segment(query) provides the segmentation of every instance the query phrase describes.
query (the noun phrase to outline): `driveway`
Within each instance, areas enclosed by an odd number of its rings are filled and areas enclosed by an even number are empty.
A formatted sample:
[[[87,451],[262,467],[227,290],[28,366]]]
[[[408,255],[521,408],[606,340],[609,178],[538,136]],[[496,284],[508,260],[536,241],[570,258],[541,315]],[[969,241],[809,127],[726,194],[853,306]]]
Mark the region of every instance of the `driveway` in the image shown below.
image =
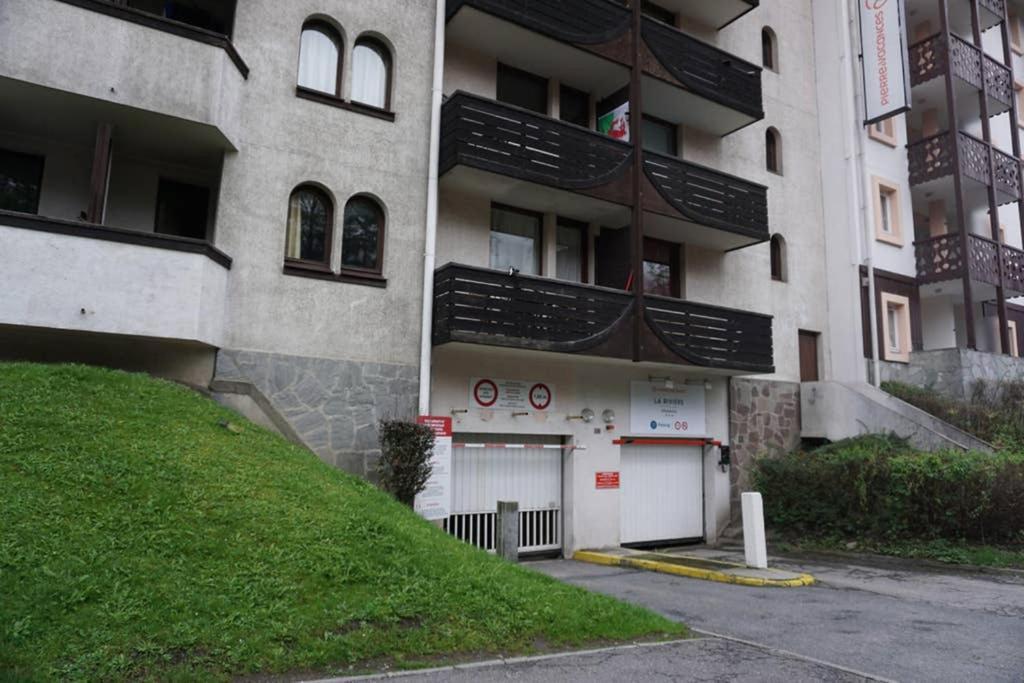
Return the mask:
[[[880,677],[902,681],[1001,681],[1024,682],[1024,574],[999,573],[981,574],[930,568],[899,561],[801,561],[799,565],[776,559],[774,566],[812,572],[819,582],[811,588],[750,588],[639,571],[564,561],[537,562],[527,566],[565,581],[643,605],[700,630],[757,643]],[[689,680],[683,670],[679,680]]]

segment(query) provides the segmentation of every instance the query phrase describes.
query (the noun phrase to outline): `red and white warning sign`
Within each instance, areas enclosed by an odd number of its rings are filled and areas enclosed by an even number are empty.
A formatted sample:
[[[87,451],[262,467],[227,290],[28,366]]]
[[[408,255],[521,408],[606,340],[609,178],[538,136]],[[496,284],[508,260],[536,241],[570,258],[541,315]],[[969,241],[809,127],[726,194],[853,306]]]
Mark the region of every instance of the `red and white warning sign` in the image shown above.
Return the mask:
[[[470,404],[471,408],[533,412],[547,412],[553,410],[555,405],[555,393],[553,385],[546,382],[484,378],[472,378],[470,382]]]

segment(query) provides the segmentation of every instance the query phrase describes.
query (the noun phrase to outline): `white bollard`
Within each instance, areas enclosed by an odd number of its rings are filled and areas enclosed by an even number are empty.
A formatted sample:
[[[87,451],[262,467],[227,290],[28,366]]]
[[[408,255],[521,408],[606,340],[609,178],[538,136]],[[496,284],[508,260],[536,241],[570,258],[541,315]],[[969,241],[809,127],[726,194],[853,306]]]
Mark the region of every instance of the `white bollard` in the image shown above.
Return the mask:
[[[755,492],[748,492],[741,495],[741,502],[745,551],[745,560],[748,567],[758,569],[768,569],[762,494]]]

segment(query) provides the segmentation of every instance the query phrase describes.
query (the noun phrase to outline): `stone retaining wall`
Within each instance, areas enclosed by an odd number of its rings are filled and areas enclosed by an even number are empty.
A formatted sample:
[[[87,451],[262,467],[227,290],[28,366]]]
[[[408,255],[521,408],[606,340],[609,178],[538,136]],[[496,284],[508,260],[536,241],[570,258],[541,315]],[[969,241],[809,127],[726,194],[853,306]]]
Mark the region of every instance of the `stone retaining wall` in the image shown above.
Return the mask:
[[[418,369],[412,366],[301,357],[244,351],[221,350],[218,355],[215,379],[220,380],[249,382],[257,387],[288,422],[306,445],[326,462],[358,476],[373,480],[379,452],[377,422],[384,418],[415,419],[418,400]]]
[[[911,356],[909,364],[881,362],[881,381],[893,381],[933,390],[950,398],[969,401],[979,380],[997,389],[999,384],[1008,381],[1024,381],[1024,359],[999,354],[982,352],[965,349],[947,349],[943,350],[914,352]],[[871,365],[869,360],[869,374]]]

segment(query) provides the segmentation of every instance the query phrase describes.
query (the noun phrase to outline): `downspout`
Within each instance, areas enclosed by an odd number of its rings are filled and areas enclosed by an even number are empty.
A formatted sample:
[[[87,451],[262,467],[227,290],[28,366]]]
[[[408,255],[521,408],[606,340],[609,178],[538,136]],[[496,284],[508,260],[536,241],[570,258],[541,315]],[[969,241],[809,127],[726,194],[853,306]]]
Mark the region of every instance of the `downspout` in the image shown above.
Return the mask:
[[[869,305],[870,349],[872,364],[872,383],[879,388],[881,384],[881,374],[878,332],[879,328],[874,269],[874,238],[871,228],[872,220],[868,210],[871,183],[865,160],[864,144],[859,117],[857,79],[855,75],[858,62],[853,59],[850,40],[852,20],[849,2],[845,0],[841,3],[842,9],[843,60],[849,65],[843,72],[844,86],[842,90],[852,96],[852,106],[843,109],[854,112],[853,119],[847,127],[851,144],[850,169],[851,190],[858,205],[862,230],[860,235],[863,240],[862,257],[867,272]]]
[[[441,114],[443,90],[446,6],[445,0],[436,0],[435,34],[428,169],[427,176],[427,196],[426,227],[423,270],[421,341],[419,387],[419,415],[429,415],[432,371],[432,340],[434,289],[434,272],[436,264],[436,241],[438,217],[438,180]]]

